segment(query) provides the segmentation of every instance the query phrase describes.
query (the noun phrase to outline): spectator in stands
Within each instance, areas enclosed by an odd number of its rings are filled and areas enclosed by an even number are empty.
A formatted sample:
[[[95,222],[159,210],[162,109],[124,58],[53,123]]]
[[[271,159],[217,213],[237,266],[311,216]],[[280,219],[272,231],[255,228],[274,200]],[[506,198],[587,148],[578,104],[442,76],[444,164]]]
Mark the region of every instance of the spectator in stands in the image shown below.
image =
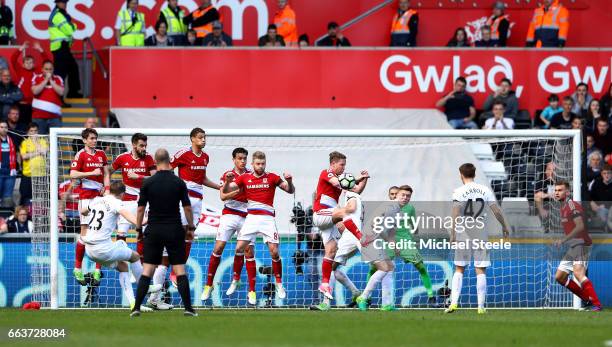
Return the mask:
[[[602,96],[600,101],[601,103],[601,112],[605,117],[609,119],[612,118],[612,83],[611,83],[607,92]]]
[[[199,43],[203,40],[205,36],[212,32],[212,22],[220,20],[220,15],[217,9],[212,5],[211,0],[201,0],[200,6],[194,11],[184,18],[184,23],[196,32],[196,36]]]
[[[467,34],[464,28],[460,27],[461,28],[457,28],[453,36],[448,42],[446,46],[449,47],[469,47],[471,46],[468,40]]]
[[[186,36],[188,27],[184,22],[185,14],[178,5],[178,0],[168,0],[168,5],[160,13],[158,20],[158,22],[162,22],[166,24],[168,37],[171,39],[175,46],[181,46],[186,45]]]
[[[604,164],[604,161],[601,153],[597,151],[593,151],[587,158],[586,182],[589,184],[596,178],[600,177],[602,168]]]
[[[392,20],[390,46],[395,47],[417,47],[417,41],[419,18],[417,11],[410,8],[410,0],[398,0],[398,9]]]
[[[596,213],[599,218],[606,226],[604,231],[609,232],[612,228],[612,216],[610,207],[612,206],[612,166],[606,163],[601,170],[601,176],[593,181],[589,186],[591,202],[590,203],[591,209]]]
[[[7,69],[9,69],[9,65],[6,59],[2,56],[0,56],[0,70]]]
[[[233,42],[231,37],[223,31],[223,27],[221,21],[215,21],[213,24],[213,32],[207,35],[203,40],[203,46],[224,47],[229,47],[233,46]]]
[[[129,47],[141,47],[145,45],[145,35],[146,29],[145,16],[142,12],[138,12],[138,0],[127,0],[126,7],[119,10],[115,24],[115,35],[118,46]]]
[[[476,41],[474,45],[476,46],[474,47],[496,47],[497,43],[493,40],[492,41],[491,31],[491,27],[487,25],[484,25],[480,30],[481,37],[480,40]]]
[[[571,129],[573,120],[576,116],[571,110],[573,106],[573,100],[570,96],[563,97],[563,111],[560,113],[554,116],[550,122],[550,129]]]
[[[388,199],[391,201],[396,199],[397,194],[399,191],[399,187],[395,186],[391,186],[388,190]]]
[[[26,127],[20,121],[20,109],[16,106],[12,106],[9,111],[7,116],[7,120],[9,135],[13,141],[17,149],[20,148],[20,145],[24,138],[26,133]]]
[[[299,47],[306,47],[310,46],[309,36],[306,34],[301,34],[298,40]]]
[[[188,46],[201,46],[201,40],[198,40],[195,30],[190,29],[187,33],[187,40],[185,45]]]
[[[602,118],[602,115],[600,111],[601,109],[599,100],[593,98],[589,104],[588,109],[586,116],[585,123],[585,127],[588,131],[592,131],[595,129],[596,123],[599,118]],[[603,117],[606,118],[608,117]]]
[[[609,125],[607,120],[601,118],[597,121],[595,130],[592,134],[595,142],[595,147],[599,148],[605,156],[608,156],[612,150],[612,135],[609,131]],[[606,158],[607,162],[608,158]]]
[[[13,22],[13,14],[11,8],[5,5],[4,1],[0,1],[0,45],[10,45],[15,44],[15,32]]]
[[[1,119],[6,119],[10,108],[17,103],[23,99],[23,94],[19,88],[12,82],[10,70],[8,69],[4,69],[0,71],[0,103]]]
[[[110,155],[112,147],[112,144],[106,141],[98,140],[96,148],[101,150]],[[76,138],[72,140],[72,149],[74,156],[79,151],[84,148],[83,142],[80,138]],[[88,129],[91,128],[98,128],[98,119],[93,117],[89,117],[91,118],[87,118],[82,127]]]
[[[550,162],[546,164],[545,171],[542,178],[535,183],[535,189],[534,200],[537,211],[540,217],[544,220],[549,216],[549,210],[545,207],[545,202],[548,201],[554,197],[555,173],[556,168],[554,162]]]
[[[588,158],[590,154],[594,152],[599,152],[601,155],[601,151],[595,146],[595,143],[594,138],[592,134],[587,134],[586,137],[586,157]],[[587,160],[587,166],[589,165]]]
[[[31,123],[28,127],[27,133],[28,138],[23,141],[21,145],[20,152],[22,160],[22,176],[20,184],[20,190],[21,198],[20,205],[30,205],[32,197],[32,177],[40,177],[46,175],[46,161],[45,157],[49,147],[47,140],[43,137],[39,136],[38,129],[38,125],[35,123]]]
[[[174,39],[167,35],[167,24],[159,20],[155,25],[155,34],[148,37],[145,41],[145,46],[155,46],[162,47],[171,46],[175,46]]]
[[[544,0],[541,7],[536,8],[528,29],[526,44],[529,47],[564,47],[566,43],[569,27],[569,11],[556,0]]]
[[[572,96],[574,103],[572,110],[573,113],[582,118],[585,118],[588,110],[589,105],[593,98],[588,92],[588,85],[582,82],[577,85],[576,90]]]
[[[570,129],[579,130],[583,130],[584,125],[582,119],[578,117],[577,117],[572,120],[572,128]]]
[[[515,124],[513,118],[505,118],[504,114],[506,106],[503,101],[499,100],[493,101],[492,112],[492,117],[486,120],[485,124],[482,129],[494,129],[505,130],[514,129]]]
[[[548,98],[549,105],[544,109],[540,115],[540,120],[545,124],[544,128],[550,128],[550,123],[554,116],[562,112],[563,112],[563,108],[559,106],[559,97],[555,94],[551,94]]]
[[[467,82],[464,77],[460,77],[455,80],[453,90],[441,99],[437,101],[436,106],[437,108],[444,107],[449,124],[455,129],[464,129],[462,128],[476,129],[477,125],[474,121],[476,114],[476,110],[474,107],[474,102],[472,97],[466,93],[465,87],[466,89]]]
[[[14,215],[9,218],[7,223],[8,227],[8,233],[33,233],[33,223],[27,218],[29,217],[28,212],[28,208],[24,206],[18,206],[15,210]]]
[[[8,125],[6,121],[0,121],[0,148],[1,152],[0,163],[0,206],[11,208],[14,206],[13,199],[13,192],[17,175],[18,163],[18,148],[8,133]]]
[[[505,8],[505,4],[501,1],[497,1],[494,5],[493,12],[492,16],[487,19],[486,25],[491,28],[491,38],[495,46],[500,47],[506,47],[506,43],[508,35],[510,24],[508,18],[508,16],[504,14]]]
[[[54,64],[50,61],[43,62],[42,72],[44,73],[35,76],[32,82],[32,92],[34,97],[32,105],[33,110],[32,115],[33,122],[38,125],[38,130],[42,134],[49,134],[49,127],[62,127],[61,113],[62,97],[64,90],[64,83],[61,77],[54,74]]]
[[[32,88],[32,81],[35,74],[40,74],[42,62],[50,59],[48,54],[46,53],[38,42],[33,43],[33,49],[39,52],[40,57],[36,65],[36,61],[32,55],[25,55],[22,60],[21,57],[26,51],[29,45],[27,40],[19,49],[14,52],[11,58],[12,67],[16,74],[15,79],[23,94],[23,98],[19,103],[21,123],[22,123],[24,127],[31,122],[32,116],[32,103],[33,99]]]
[[[282,36],[287,46],[292,47],[297,47],[298,43],[298,32],[296,22],[296,14],[290,7],[287,0],[278,0],[278,11],[274,14],[273,22],[276,26],[278,35]]]
[[[0,235],[4,234],[8,232],[8,226],[5,219],[2,217],[0,217]]]
[[[267,34],[259,38],[258,46],[263,47],[276,47],[285,46],[285,42],[282,36],[277,34],[277,29],[275,24],[270,24],[267,30]]]
[[[518,100],[515,93],[511,88],[513,83],[507,78],[503,78],[500,82],[498,87],[494,93],[489,95],[483,104],[484,114],[486,118],[490,117],[492,108],[494,104],[494,102],[499,101],[503,102],[505,105],[505,117],[508,118],[514,119],[518,116],[519,108]]]
[[[335,22],[329,22],[328,25],[328,35],[323,38],[316,43],[317,46],[332,47],[351,46],[350,42],[343,34],[339,25]]]

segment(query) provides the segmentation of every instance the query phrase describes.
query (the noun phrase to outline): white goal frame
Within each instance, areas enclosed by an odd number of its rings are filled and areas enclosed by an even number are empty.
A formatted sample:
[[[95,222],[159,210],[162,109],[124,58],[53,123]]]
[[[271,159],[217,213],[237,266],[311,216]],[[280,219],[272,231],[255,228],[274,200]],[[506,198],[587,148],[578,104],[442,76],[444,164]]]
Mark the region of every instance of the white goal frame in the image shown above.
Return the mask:
[[[572,156],[572,182],[574,199],[581,201],[581,157],[582,139],[580,130],[462,130],[446,129],[442,130],[422,129],[391,130],[387,129],[348,129],[344,130],[310,129],[206,129],[207,137],[312,137],[359,137],[374,138],[397,137],[437,137],[441,138],[460,137],[499,138],[506,137],[514,138],[545,137],[565,137],[573,139]],[[50,128],[50,153],[49,157],[50,169],[50,216],[57,216],[59,209],[58,203],[59,153],[58,138],[62,136],[80,136],[82,128]],[[59,250],[59,227],[57,218],[49,217],[50,227],[50,264],[49,268],[50,276],[50,309],[58,309],[58,282]],[[145,129],[123,128],[97,128],[99,136],[130,136],[137,132],[143,133],[150,136],[188,136],[192,129]]]

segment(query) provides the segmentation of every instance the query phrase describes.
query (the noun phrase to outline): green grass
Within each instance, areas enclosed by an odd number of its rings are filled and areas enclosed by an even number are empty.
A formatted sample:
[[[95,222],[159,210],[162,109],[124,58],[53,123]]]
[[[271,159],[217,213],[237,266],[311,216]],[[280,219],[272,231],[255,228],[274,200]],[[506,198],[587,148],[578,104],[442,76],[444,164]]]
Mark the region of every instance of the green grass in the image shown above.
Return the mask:
[[[175,347],[210,346],[254,347],[261,346],[313,346],[317,347],[364,346],[496,346],[606,346],[612,338],[612,310],[598,313],[555,310],[490,310],[487,315],[477,315],[474,310],[462,310],[450,315],[444,315],[440,310],[405,310],[393,312],[382,312],[375,310],[364,312],[343,310],[324,312],[316,312],[297,310],[199,310],[200,317],[183,317],[181,311],[147,313],[138,318],[129,318],[127,310],[95,310],[27,311],[5,309],[0,311],[0,345],[22,346],[27,345],[54,345],[119,347],[130,346],[171,346]],[[9,328],[65,328],[68,336],[64,339],[38,341],[32,340],[9,340],[6,336]]]

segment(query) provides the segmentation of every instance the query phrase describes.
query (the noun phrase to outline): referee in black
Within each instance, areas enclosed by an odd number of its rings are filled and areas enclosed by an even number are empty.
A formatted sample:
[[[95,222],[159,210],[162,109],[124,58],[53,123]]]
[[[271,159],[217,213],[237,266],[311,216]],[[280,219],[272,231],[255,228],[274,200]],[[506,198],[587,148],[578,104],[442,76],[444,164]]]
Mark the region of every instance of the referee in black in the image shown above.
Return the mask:
[[[153,273],[157,265],[161,264],[164,246],[167,250],[169,261],[177,277],[177,286],[185,308],[184,316],[198,316],[191,305],[189,282],[185,270],[186,256],[184,242],[187,236],[192,238],[195,230],[192,215],[192,210],[188,196],[186,184],[173,174],[168,151],[160,147],[155,153],[155,159],[157,167],[156,174],[145,180],[140,191],[140,197],[138,203],[136,231],[144,238],[143,273],[139,281],[134,306],[131,313],[132,318],[140,315],[140,308],[149,287]],[[188,224],[187,232],[182,226],[179,210],[180,202],[182,204]],[[147,204],[149,205],[147,230],[142,234],[142,224]]]

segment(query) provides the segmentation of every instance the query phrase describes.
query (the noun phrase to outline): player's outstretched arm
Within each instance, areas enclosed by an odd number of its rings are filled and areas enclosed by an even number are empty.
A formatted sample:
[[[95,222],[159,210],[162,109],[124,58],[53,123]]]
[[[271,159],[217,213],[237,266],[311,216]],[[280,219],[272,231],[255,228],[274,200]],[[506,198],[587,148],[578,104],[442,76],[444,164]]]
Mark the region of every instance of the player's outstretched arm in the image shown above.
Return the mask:
[[[221,185],[211,180],[206,176],[204,178],[203,185],[213,189],[220,190],[221,186]]]
[[[356,179],[357,183],[353,189],[350,190],[358,194],[361,194],[365,188],[368,180],[370,178],[369,174],[367,170],[363,170],[360,174]]]
[[[502,226],[503,237],[505,238],[509,237],[509,226],[501,209],[497,203],[494,203],[489,206],[498,221]]]
[[[289,173],[283,173],[283,177],[285,178],[285,181],[283,181],[279,184],[279,188],[280,188],[290,194],[293,194],[295,191],[295,187],[292,180],[292,175]]]

